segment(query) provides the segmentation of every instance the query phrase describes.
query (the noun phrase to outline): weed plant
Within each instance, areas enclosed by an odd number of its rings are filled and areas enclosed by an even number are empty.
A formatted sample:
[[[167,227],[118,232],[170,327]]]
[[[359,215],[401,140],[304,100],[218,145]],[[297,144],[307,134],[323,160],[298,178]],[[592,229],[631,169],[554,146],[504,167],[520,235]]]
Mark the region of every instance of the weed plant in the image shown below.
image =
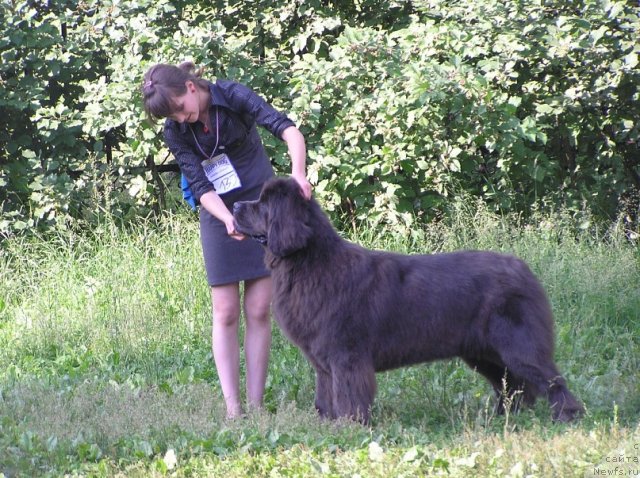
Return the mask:
[[[464,249],[488,249],[516,254],[527,261],[547,289],[556,318],[557,362],[573,391],[586,404],[587,415],[574,425],[552,424],[546,402],[517,414],[495,415],[491,390],[484,380],[456,360],[407,368],[378,375],[379,388],[370,429],[350,422],[321,422],[313,411],[314,374],[302,356],[275,328],[264,410],[251,412],[243,419],[227,422],[210,348],[211,323],[209,294],[202,264],[196,220],[186,213],[120,230],[108,222],[88,232],[68,232],[45,238],[15,239],[1,245],[0,256],[0,476],[293,476],[581,476],[599,476],[618,467],[630,476],[640,476],[640,374],[640,252],[617,225],[603,229],[567,213],[536,215],[530,221],[493,215],[480,204],[458,204],[444,220],[424,227],[397,228],[359,227],[344,236],[371,248],[411,253],[431,253]]]

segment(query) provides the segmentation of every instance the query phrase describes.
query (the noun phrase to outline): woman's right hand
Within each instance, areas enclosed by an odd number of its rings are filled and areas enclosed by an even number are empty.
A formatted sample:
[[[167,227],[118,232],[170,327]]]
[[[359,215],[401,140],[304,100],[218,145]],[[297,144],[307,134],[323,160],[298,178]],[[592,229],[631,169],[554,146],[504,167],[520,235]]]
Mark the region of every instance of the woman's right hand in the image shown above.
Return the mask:
[[[236,231],[233,216],[224,203],[221,198],[217,195],[215,191],[210,191],[200,196],[200,204],[212,215],[224,223],[227,230],[227,234],[234,239],[238,240],[242,240],[246,238],[246,236]]]
[[[247,237],[245,235],[240,233],[235,229],[235,225],[234,220],[232,215],[231,215],[227,218],[226,218],[224,222],[227,230],[227,234],[231,237],[236,240],[243,240]]]

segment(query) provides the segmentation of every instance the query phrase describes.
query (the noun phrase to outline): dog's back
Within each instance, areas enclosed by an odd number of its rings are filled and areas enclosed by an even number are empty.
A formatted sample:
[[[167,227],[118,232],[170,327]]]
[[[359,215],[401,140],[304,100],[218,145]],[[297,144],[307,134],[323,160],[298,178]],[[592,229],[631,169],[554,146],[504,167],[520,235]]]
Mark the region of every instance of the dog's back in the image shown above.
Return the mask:
[[[532,333],[553,344],[553,323],[548,302],[541,286],[526,264],[514,257],[488,252],[467,251],[443,254],[406,256],[392,253],[372,252],[369,267],[348,268],[354,274],[348,280],[353,284],[344,298],[346,310],[356,303],[361,310],[359,327],[370,331],[365,335],[371,338],[370,349],[378,371],[411,364],[479,352],[487,349],[496,338],[490,335],[491,321],[506,320],[530,329]]]

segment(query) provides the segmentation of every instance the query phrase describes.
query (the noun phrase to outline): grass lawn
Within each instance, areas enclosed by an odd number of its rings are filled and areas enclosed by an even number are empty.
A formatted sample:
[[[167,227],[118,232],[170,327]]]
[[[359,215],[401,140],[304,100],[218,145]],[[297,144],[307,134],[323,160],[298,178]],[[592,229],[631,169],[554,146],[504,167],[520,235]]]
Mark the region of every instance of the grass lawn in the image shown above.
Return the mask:
[[[81,234],[66,232],[55,237],[7,240],[0,249],[0,476],[262,476],[409,477],[420,476],[545,477],[640,476],[640,248],[615,227],[605,231],[581,227],[570,215],[544,216],[526,225],[517,220],[498,217],[480,208],[460,208],[441,224],[377,235],[376,229],[350,231],[344,235],[369,247],[416,253],[482,248],[513,253],[526,260],[547,289],[556,316],[557,362],[571,389],[585,404],[588,413],[581,421],[568,425],[553,424],[545,401],[518,414],[494,415],[492,390],[484,380],[457,361],[415,366],[378,375],[379,388],[369,428],[349,422],[320,422],[313,410],[313,373],[301,354],[275,329],[264,409],[232,422],[225,421],[223,404],[211,352],[210,301],[202,264],[196,220],[188,215],[168,216],[155,225],[144,223],[123,232],[108,223]]]

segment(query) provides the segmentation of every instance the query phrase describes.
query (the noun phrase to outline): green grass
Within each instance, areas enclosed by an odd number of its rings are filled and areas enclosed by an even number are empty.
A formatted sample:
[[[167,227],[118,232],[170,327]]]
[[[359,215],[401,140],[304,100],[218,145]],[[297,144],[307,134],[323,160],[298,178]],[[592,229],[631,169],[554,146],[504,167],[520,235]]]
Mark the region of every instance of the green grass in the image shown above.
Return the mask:
[[[378,375],[379,388],[370,429],[350,422],[320,422],[313,410],[313,372],[300,353],[275,330],[266,395],[266,409],[227,423],[210,349],[211,322],[209,296],[202,267],[197,223],[191,215],[166,217],[160,225],[143,223],[125,232],[107,224],[82,234],[67,232],[56,237],[6,240],[0,253],[0,477],[51,475],[92,476],[487,476],[600,476],[617,465],[631,476],[640,476],[640,373],[640,252],[616,227],[603,231],[579,228],[580,222],[567,214],[544,215],[526,225],[517,219],[498,217],[475,205],[454,209],[449,219],[424,228],[387,230],[381,237],[373,227],[344,234],[367,247],[417,253],[479,248],[515,253],[527,261],[546,287],[556,315],[557,362],[575,394],[586,403],[587,416],[573,425],[552,424],[545,402],[517,415],[495,416],[490,388],[481,378],[456,361],[412,367]]]

